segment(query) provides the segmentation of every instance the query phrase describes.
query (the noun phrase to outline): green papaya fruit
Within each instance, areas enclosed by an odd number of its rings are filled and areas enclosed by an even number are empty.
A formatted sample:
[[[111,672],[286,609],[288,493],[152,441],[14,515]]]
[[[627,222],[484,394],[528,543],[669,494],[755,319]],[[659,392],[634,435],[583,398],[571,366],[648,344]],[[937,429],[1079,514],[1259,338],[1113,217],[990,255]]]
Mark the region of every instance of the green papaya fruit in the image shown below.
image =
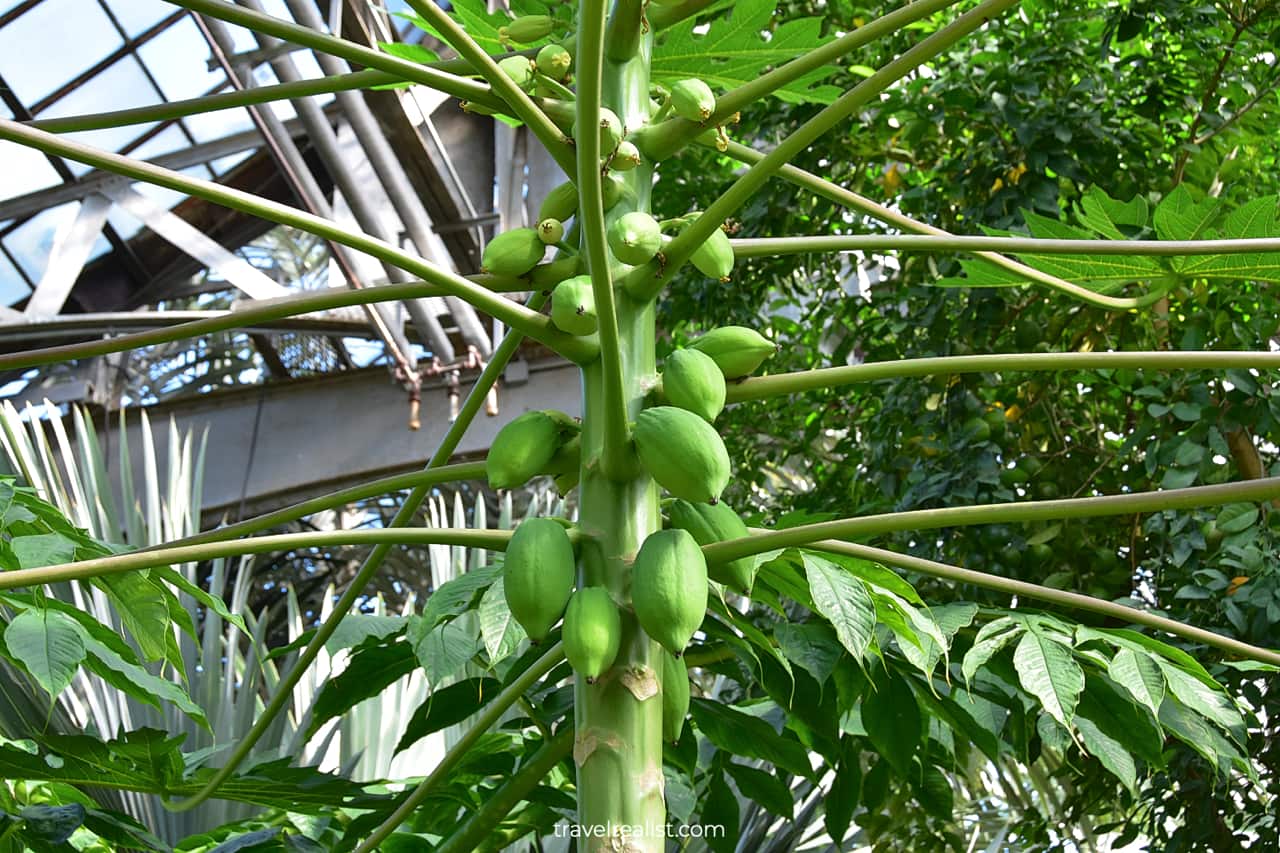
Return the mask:
[[[628,171],[637,167],[643,163],[639,150],[633,143],[627,140],[621,140],[609,161],[609,168],[618,171]]]
[[[502,44],[506,45],[510,43],[523,44],[530,44],[540,40],[550,35],[554,26],[554,20],[548,15],[524,15],[516,18],[507,25],[499,28],[499,39]]]
[[[556,219],[562,222],[573,216],[577,209],[579,201],[579,195],[576,185],[570,181],[565,181],[551,190],[543,200],[540,206],[538,215],[539,221],[547,219]]]
[[[580,468],[575,468],[571,471],[557,475],[553,479],[558,495],[564,497],[578,485],[580,477]]]
[[[700,548],[689,532],[679,529],[655,531],[647,537],[636,555],[632,570],[632,604],[638,621],[645,632],[676,657],[680,657],[691,638],[701,625],[707,608],[708,590],[706,565]]]
[[[562,636],[566,657],[574,670],[585,678],[591,684],[611,667],[618,654],[621,636],[621,621],[619,611],[607,590],[602,587],[585,587],[577,590],[570,599],[565,612]]]
[[[502,71],[520,88],[527,90],[532,87],[535,77],[534,73],[535,69],[534,63],[527,57],[522,55],[513,55],[500,60],[498,64]]]
[[[560,241],[564,235],[564,228],[563,224],[560,220],[552,218],[547,218],[540,221],[536,228],[539,237],[544,244],[554,244]]]
[[[696,414],[673,406],[660,406],[642,410],[635,421],[634,438],[641,463],[654,479],[674,496],[696,502],[712,502],[718,500],[730,477],[730,461],[722,440],[713,427]]]
[[[745,524],[734,510],[723,501],[716,504],[696,503],[676,499],[667,507],[671,527],[688,531],[700,546],[708,545],[727,540],[744,538],[750,535]],[[711,578],[745,595],[750,595],[758,567],[757,559],[754,555],[725,562],[708,564],[708,572]]]
[[[623,124],[614,111],[601,106],[599,113],[598,129],[601,153],[612,152],[621,140],[623,135]],[[579,129],[575,121],[571,134],[575,139],[580,138]]]
[[[598,320],[590,275],[581,275],[567,279],[556,285],[551,298],[551,318],[556,327],[569,334],[576,335],[590,335],[598,329]]]
[[[546,638],[564,611],[573,592],[576,571],[573,549],[567,531],[557,520],[546,518],[532,518],[524,521],[517,527],[508,543],[503,571],[504,593],[510,612],[535,644]]]
[[[714,360],[706,354],[696,349],[681,349],[674,352],[664,360],[662,377],[664,394],[668,402],[680,408],[694,412],[709,422],[713,422],[724,407],[726,396],[725,377]]]
[[[537,473],[543,474],[560,475],[579,470],[581,462],[581,435],[575,433],[572,437],[562,443],[552,458],[543,469]]]
[[[750,328],[739,326],[724,326],[712,330],[694,340],[689,346],[710,356],[728,379],[734,379],[750,375],[770,356],[776,352],[776,346],[762,335]]]
[[[700,123],[704,122],[715,112],[716,102],[713,92],[705,82],[695,77],[676,82],[671,88],[671,103],[676,114],[689,121]]]
[[[557,44],[549,44],[542,47],[536,56],[535,63],[537,70],[541,73],[557,81],[563,81],[567,76],[572,66],[573,58],[567,49]]]
[[[581,255],[562,255],[547,263],[537,265],[529,274],[529,278],[533,285],[540,289],[549,291],[562,281],[577,274],[581,266]]]
[[[690,706],[690,684],[687,665],[683,658],[677,658],[663,650],[660,654],[662,658],[661,675],[663,707],[663,740],[669,743],[679,742]]]
[[[522,413],[504,426],[493,439],[486,460],[486,471],[489,484],[492,488],[512,488],[522,485],[534,476],[544,471],[559,450],[580,428],[571,418],[567,424],[561,418],[562,413],[539,410]]]
[[[482,271],[499,275],[522,276],[534,268],[542,259],[546,251],[546,245],[540,238],[534,228],[515,228],[497,235],[486,245],[482,257]]]
[[[623,263],[637,265],[646,263],[654,257],[662,246],[662,234],[658,222],[646,212],[634,211],[622,215],[609,226],[606,237],[609,247],[616,258]]]
[[[705,275],[726,283],[730,278],[734,263],[734,253],[727,234],[721,228],[717,228],[694,252],[690,259],[696,268]]]

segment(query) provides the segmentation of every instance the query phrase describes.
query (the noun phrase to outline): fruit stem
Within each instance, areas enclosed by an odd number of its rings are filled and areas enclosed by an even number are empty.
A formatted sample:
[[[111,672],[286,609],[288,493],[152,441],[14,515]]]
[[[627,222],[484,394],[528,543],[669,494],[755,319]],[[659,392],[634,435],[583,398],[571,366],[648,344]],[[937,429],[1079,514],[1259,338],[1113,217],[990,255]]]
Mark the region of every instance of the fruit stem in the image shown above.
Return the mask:
[[[703,546],[703,552],[708,562],[723,562],[782,548],[802,546],[826,538],[852,539],[870,537],[890,532],[985,524],[1048,521],[1188,509],[1242,502],[1260,502],[1280,497],[1280,476],[1238,482],[1164,490],[1056,500],[1012,502],[908,511],[840,519],[798,526]]]
[[[468,853],[481,847],[483,842],[492,836],[494,830],[519,802],[527,798],[531,791],[565,758],[571,754],[574,741],[573,725],[565,724],[561,731],[546,741],[525,765],[495,791],[487,795],[483,805],[466,819],[460,827],[436,848],[436,853]]]
[[[289,225],[360,251],[419,276],[473,306],[578,363],[594,357],[594,350],[590,343],[555,329],[548,319],[456,274],[385,242],[338,225],[330,220],[239,190],[163,168],[147,162],[108,152],[32,128],[8,119],[0,119],[0,140],[13,141],[48,153],[73,159],[101,169],[205,199],[232,209],[281,224]],[[9,366],[45,363],[48,353],[34,352],[0,357]]]
[[[947,231],[914,219],[790,164],[784,164],[777,171],[777,175],[839,205],[862,212],[876,219],[899,227],[908,232],[941,236],[951,236]],[[1126,310],[1142,307],[1160,298],[1161,289],[1137,298],[1113,297],[1097,293],[994,252],[976,252],[976,256],[1036,283],[1042,284],[1099,307],[1115,310]],[[747,164],[757,164],[767,156],[740,143],[729,141],[723,150],[728,156]],[[708,143],[706,147],[716,147]]]
[[[610,260],[606,239],[606,222],[603,199],[600,134],[595,131],[599,123],[604,65],[605,0],[582,0],[579,10],[577,99],[576,182],[579,192],[578,216],[598,317],[599,348],[603,386],[603,444],[601,450],[601,469],[605,476],[620,482],[634,475],[633,453],[629,445],[618,328]]]
[[[535,77],[538,83],[555,93],[560,99],[571,101],[576,97],[575,92],[559,81],[555,80],[547,75],[538,72]]]
[[[979,251],[1048,254],[1081,254],[1115,256],[1165,256],[1224,255],[1259,252],[1280,252],[1280,238],[1257,238],[1210,240],[1044,239],[1019,237],[860,234],[738,239],[731,241],[736,258],[769,257],[790,254],[890,250],[975,253]]]
[[[451,16],[430,0],[406,0],[408,6],[434,26],[444,40],[488,82],[494,93],[507,103],[518,118],[526,124],[537,139],[541,142],[563,170],[569,172],[573,167],[572,151],[563,133],[526,93],[500,68],[497,61],[481,48]]]
[[[390,551],[390,545],[380,544],[375,546],[334,606],[331,615],[323,621],[295,664],[275,687],[275,692],[248,733],[240,739],[228,761],[192,796],[178,802],[162,801],[166,808],[175,811],[190,810],[214,795],[222,783],[231,777],[292,698],[292,692],[375,574]],[[425,467],[429,470],[442,467],[455,452],[463,436],[488,398],[488,394],[523,341],[523,335],[512,328],[503,338],[465,399],[456,418]],[[387,527],[392,529],[407,527],[432,490],[431,486],[422,483],[411,491]],[[526,303],[528,308],[537,311],[545,303],[546,297],[535,291]]]
[[[772,151],[751,167],[711,204],[699,219],[675,238],[666,252],[666,267],[660,270],[654,262],[636,268],[623,280],[627,291],[638,300],[652,300],[701,244],[736,211],[753,198],[758,190],[782,167],[825,133],[842,123],[886,89],[921,65],[937,56],[1005,10],[1016,4],[1019,0],[985,0],[950,24],[924,39],[865,79],[781,141]]]
[[[170,565],[249,554],[294,550],[329,545],[359,545],[444,544],[504,551],[510,532],[449,528],[419,529],[332,530],[272,535],[173,547],[169,546],[68,563],[0,572],[0,590],[91,578]]]
[[[357,849],[353,853],[370,853],[402,823],[450,774],[455,766],[468,755],[475,744],[503,715],[519,699],[543,676],[564,658],[563,645],[557,642],[488,703],[477,716],[471,727],[444,756],[432,771],[382,824]]]
[[[222,0],[172,0],[174,5],[298,45],[335,56],[367,68],[385,71],[399,80],[413,82],[496,109],[502,109],[502,101],[494,96],[488,86],[445,71],[457,70],[463,73],[475,73],[458,68],[456,63],[440,63],[434,67],[399,58],[367,46]]]
[[[1073,352],[989,354],[911,359],[809,370],[749,378],[727,386],[726,402],[740,402],[773,398],[790,394],[880,380],[937,375],[1014,371],[1045,372],[1074,370],[1143,369],[1150,370],[1241,369],[1280,370],[1280,352],[1242,351],[1132,351],[1128,352]]]

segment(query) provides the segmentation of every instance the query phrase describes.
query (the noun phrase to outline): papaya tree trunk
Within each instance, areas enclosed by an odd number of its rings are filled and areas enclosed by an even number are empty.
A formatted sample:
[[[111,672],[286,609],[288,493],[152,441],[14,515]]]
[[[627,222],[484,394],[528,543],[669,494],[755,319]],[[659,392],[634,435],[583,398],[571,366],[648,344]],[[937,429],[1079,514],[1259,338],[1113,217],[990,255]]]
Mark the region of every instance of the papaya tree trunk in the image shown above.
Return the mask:
[[[591,685],[579,675],[576,687],[576,732],[574,756],[578,771],[579,824],[589,832],[579,850],[663,851],[664,814],[659,646],[640,629],[630,607],[630,566],[644,538],[661,526],[656,485],[644,471],[626,480],[610,479],[601,469],[606,411],[604,369],[598,360],[583,370],[584,418],[580,488],[580,526],[585,535],[578,583],[606,587],[621,607],[623,628],[620,650],[612,668]],[[655,375],[655,321],[653,303],[637,303],[616,287],[616,310],[623,386],[628,418],[633,420],[641,408],[646,382]],[[629,129],[638,127],[648,118],[650,33],[630,41],[634,48],[622,62],[606,56],[602,86],[602,104],[614,111]],[[649,211],[652,168],[646,164],[623,174],[632,192],[608,212],[608,222],[632,210]]]

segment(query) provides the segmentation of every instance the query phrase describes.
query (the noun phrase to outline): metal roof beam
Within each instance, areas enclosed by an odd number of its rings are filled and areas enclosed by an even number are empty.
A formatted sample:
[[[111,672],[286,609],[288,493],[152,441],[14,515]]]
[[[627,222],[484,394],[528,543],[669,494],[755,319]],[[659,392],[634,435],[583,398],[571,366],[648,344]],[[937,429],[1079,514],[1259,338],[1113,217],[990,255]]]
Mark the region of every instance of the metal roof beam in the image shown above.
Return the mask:
[[[106,188],[130,183],[128,180],[112,173],[95,170],[76,181],[14,197],[0,202],[0,220],[16,219],[30,216],[47,209],[97,193],[102,193]],[[181,170],[237,153],[262,147],[262,135],[256,131],[244,131],[154,158],[150,162],[168,169]],[[306,132],[298,118],[283,123],[288,136],[301,136]]]

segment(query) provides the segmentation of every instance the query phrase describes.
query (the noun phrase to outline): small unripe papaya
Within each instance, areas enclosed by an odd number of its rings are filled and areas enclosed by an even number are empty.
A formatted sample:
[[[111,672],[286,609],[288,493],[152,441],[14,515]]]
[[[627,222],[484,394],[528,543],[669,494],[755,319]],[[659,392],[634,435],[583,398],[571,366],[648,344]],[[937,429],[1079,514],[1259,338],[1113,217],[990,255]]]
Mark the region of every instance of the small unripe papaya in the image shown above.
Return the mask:
[[[628,171],[637,167],[643,163],[639,150],[630,140],[621,140],[609,161],[609,168],[618,171]]]
[[[553,479],[557,492],[561,497],[567,496],[570,491],[578,485],[580,477],[580,468],[576,468],[571,471],[562,474],[556,475]]]
[[[566,48],[557,44],[547,44],[540,49],[535,60],[535,64],[539,72],[557,81],[561,81],[566,78],[572,66],[572,56]]]
[[[661,671],[663,708],[663,740],[669,743],[677,743],[681,736],[690,705],[690,684],[686,661],[682,658],[675,658],[664,650],[660,652],[662,659]]]
[[[623,126],[621,121],[613,111],[602,106],[599,111],[598,130],[601,152],[612,152],[623,137]],[[581,138],[576,120],[571,134],[575,139]]]
[[[700,547],[688,532],[678,529],[655,531],[646,538],[636,556],[632,571],[632,603],[637,619],[644,631],[673,655],[679,657],[702,623],[707,607],[708,590],[706,565]]]
[[[643,466],[656,481],[676,497],[695,502],[716,502],[730,479],[731,464],[722,440],[714,428],[696,414],[673,406],[660,406],[642,410],[636,418],[633,432],[638,455]]]
[[[565,280],[556,286],[552,293],[551,304],[551,321],[561,330],[571,335],[589,335],[597,330],[598,320],[590,275],[579,275]]]
[[[724,407],[726,396],[725,378],[715,361],[708,355],[696,349],[681,349],[672,353],[664,362],[662,377],[664,394],[668,403],[693,412],[712,423]]]
[[[553,261],[535,266],[529,275],[530,281],[538,288],[544,290],[551,290],[560,282],[574,275],[579,271],[581,264],[581,256],[576,254],[558,257]]]
[[[554,25],[553,19],[547,15],[526,15],[515,18],[507,25],[499,28],[499,41],[505,45],[513,42],[517,44],[530,44],[546,37],[552,32]]]
[[[562,443],[546,466],[537,473],[543,474],[560,475],[579,470],[581,463],[581,434],[574,434]]]
[[[671,103],[676,114],[687,120],[698,123],[706,121],[715,111],[716,102],[714,94],[705,82],[696,78],[689,78],[677,82],[671,86]]]
[[[734,253],[728,237],[721,228],[716,228],[712,233],[693,253],[690,259],[696,268],[704,274],[722,281],[728,281],[734,265]]]
[[[534,82],[534,64],[528,57],[521,55],[513,55],[500,60],[498,64],[502,71],[521,89],[530,89]]]
[[[482,257],[482,271],[493,273],[498,275],[521,276],[533,269],[542,259],[546,251],[546,245],[539,237],[535,229],[529,228],[515,228],[497,235],[486,245]]]
[[[749,535],[748,529],[736,512],[723,501],[716,504],[694,503],[677,499],[670,504],[668,511],[671,527],[688,531],[700,546],[704,546],[727,540],[744,538]],[[726,562],[708,563],[708,572],[711,578],[745,595],[750,595],[758,567],[757,558],[753,555]]]
[[[540,221],[547,219],[555,219],[562,222],[572,217],[578,208],[579,196],[577,188],[573,182],[565,181],[550,191],[541,203],[538,216]]]
[[[553,244],[558,242],[564,237],[564,228],[563,224],[560,220],[552,218],[546,218],[539,222],[536,229],[539,237],[544,244]]]
[[[552,518],[532,518],[524,521],[517,527],[508,543],[503,571],[504,593],[511,614],[535,643],[541,642],[549,633],[564,612],[574,588],[575,562],[572,545],[564,527]]]
[[[609,247],[616,258],[626,264],[637,265],[646,263],[654,257],[662,246],[662,234],[658,222],[646,212],[634,211],[622,215],[611,224],[607,232],[607,240]]]
[[[608,591],[602,587],[585,587],[577,590],[569,601],[565,612],[562,636],[566,658],[575,671],[584,677],[591,684],[611,667],[618,654],[621,636],[621,623],[620,614]]]
[[[726,326],[714,329],[694,340],[689,346],[710,356],[728,379],[734,379],[750,375],[770,356],[776,352],[776,345],[752,329],[740,326]]]
[[[559,444],[560,426],[551,418],[541,411],[530,411],[518,416],[503,427],[493,439],[486,460],[486,471],[489,484],[494,488],[511,488],[521,485],[537,474],[554,456]]]

